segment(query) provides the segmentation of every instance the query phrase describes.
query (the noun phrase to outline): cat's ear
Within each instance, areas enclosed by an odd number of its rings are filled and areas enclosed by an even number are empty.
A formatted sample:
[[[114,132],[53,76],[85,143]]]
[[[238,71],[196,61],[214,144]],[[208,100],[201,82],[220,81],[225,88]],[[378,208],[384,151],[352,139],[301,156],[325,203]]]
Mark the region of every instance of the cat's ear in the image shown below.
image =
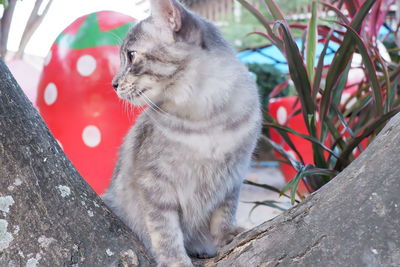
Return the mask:
[[[169,26],[170,29],[176,32],[180,30],[182,26],[182,19],[183,7],[175,0],[151,0],[151,11],[152,17],[156,19]]]

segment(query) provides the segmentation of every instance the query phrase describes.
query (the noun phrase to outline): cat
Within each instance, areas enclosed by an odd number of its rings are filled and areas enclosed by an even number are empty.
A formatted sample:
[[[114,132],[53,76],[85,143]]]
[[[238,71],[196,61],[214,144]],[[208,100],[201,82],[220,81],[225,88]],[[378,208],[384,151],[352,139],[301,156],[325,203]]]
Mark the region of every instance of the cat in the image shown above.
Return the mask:
[[[236,59],[234,51],[213,24],[193,13],[175,0],[151,0],[151,16],[133,26],[120,48],[121,67],[112,82],[118,96],[131,104],[139,106],[148,105],[125,138],[121,148],[110,186],[103,196],[105,202],[137,235],[154,256],[159,266],[193,266],[189,256],[206,257],[215,256],[217,249],[229,243],[243,228],[236,226],[235,216],[240,188],[259,135],[261,126],[261,116],[259,98],[254,80],[244,65]]]

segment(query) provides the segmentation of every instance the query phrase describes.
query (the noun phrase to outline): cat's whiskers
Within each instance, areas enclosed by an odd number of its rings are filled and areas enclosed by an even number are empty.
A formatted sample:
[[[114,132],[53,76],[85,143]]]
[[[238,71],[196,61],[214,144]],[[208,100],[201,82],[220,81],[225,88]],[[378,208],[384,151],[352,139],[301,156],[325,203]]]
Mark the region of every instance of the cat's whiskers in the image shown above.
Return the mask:
[[[157,109],[154,108],[151,102],[149,102],[149,98],[146,97],[144,98],[143,99],[147,106],[158,114],[162,116],[167,116],[165,115],[157,110]],[[143,94],[142,95],[143,97]]]
[[[126,94],[123,98],[119,96],[119,100],[122,101],[123,109],[125,114],[127,114],[128,118],[128,120],[132,121],[133,118],[135,113],[135,107],[132,103],[133,103],[133,98],[132,94]],[[141,113],[144,109],[144,107],[140,106],[136,106],[138,109],[139,107],[139,113]],[[130,90],[124,90],[126,91],[124,92],[128,91]],[[133,89],[129,89],[131,90]]]
[[[140,95],[143,100],[149,107],[150,108],[157,113],[162,116],[167,116],[165,117],[171,116],[168,113],[161,109],[152,101],[151,100],[142,90],[140,93]],[[131,93],[129,96],[131,101],[133,102],[133,98]],[[156,106],[159,109],[155,109]]]
[[[115,45],[121,45],[123,43],[123,39],[119,36],[112,32],[109,31],[105,33],[108,34],[109,34],[117,40],[117,44]]]
[[[134,109],[132,105],[128,102],[126,102],[127,108],[129,113],[131,117],[129,118],[131,121],[134,116]]]
[[[125,100],[121,99],[123,103],[123,105],[124,113],[127,114],[128,118],[128,120],[131,120],[132,119],[131,115],[132,116],[131,112],[129,112],[129,103]]]
[[[134,115],[134,107],[136,107],[132,104],[134,99],[134,98],[133,94],[128,94],[127,96],[126,94],[126,99],[122,99],[124,108],[124,112],[128,114],[128,119],[130,120],[133,118],[131,117],[133,113]],[[143,99],[147,106],[158,114],[162,116],[167,116],[153,107],[152,103],[153,103],[146,95]],[[163,128],[159,121],[150,113],[148,113],[149,118],[154,121],[155,125],[163,132]],[[139,109],[139,113],[141,113],[145,110],[146,106],[135,106]]]
[[[126,101],[126,102],[129,107],[129,110],[130,108],[132,115],[135,111],[135,106],[139,111],[139,113],[142,113],[145,109],[147,107],[143,106],[136,106],[132,104],[133,100],[132,94],[128,96],[128,101]]]
[[[153,120],[155,126],[159,128],[160,131],[164,132],[165,130],[165,126],[162,126],[158,119],[151,114],[151,112],[148,112],[147,114],[151,120]],[[162,116],[167,116],[168,114],[166,115],[160,112],[153,107],[151,103],[147,102],[150,101],[152,101],[146,96],[147,97],[143,98],[144,102],[146,102],[147,106],[158,114]]]
[[[169,113],[165,111],[155,103],[154,103],[143,91],[141,95],[145,97],[152,106],[153,107],[158,108],[156,109],[164,115],[168,117],[172,117]],[[152,109],[156,111],[154,108]]]
[[[126,113],[125,105],[125,101],[123,99],[119,98],[118,99],[119,101],[123,107],[124,114],[125,113]]]
[[[126,95],[126,98],[124,98],[124,106],[126,111],[129,115],[130,117],[127,119],[132,120],[133,118],[135,113],[134,106],[132,104],[133,100],[132,97],[132,93],[131,95],[130,93]],[[130,88],[125,90],[122,92],[132,91],[133,89],[134,88]]]

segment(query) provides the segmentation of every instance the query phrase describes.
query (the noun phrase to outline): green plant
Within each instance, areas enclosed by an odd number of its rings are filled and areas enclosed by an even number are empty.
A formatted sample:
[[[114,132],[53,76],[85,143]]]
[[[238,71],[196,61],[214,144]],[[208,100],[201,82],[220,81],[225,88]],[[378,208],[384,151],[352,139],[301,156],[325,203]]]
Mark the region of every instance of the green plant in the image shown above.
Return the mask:
[[[8,0],[0,0],[0,5],[3,5],[4,8],[7,8],[8,6]]]
[[[311,191],[316,190],[331,179],[354,160],[354,151],[363,149],[362,143],[370,142],[390,118],[400,111],[400,100],[397,94],[399,86],[400,66],[383,60],[377,48],[376,39],[379,27],[384,21],[385,14],[381,10],[388,10],[391,1],[359,0],[350,0],[338,1],[336,6],[323,2],[312,2],[311,7],[311,17],[305,29],[306,46],[303,54],[298,47],[292,35],[291,29],[275,0],[265,0],[266,5],[275,21],[273,23],[256,8],[245,0],[237,0],[252,13],[265,28],[265,32],[256,32],[252,33],[262,36],[275,45],[286,55],[290,76],[294,84],[301,106],[300,112],[308,132],[304,134],[279,123],[265,111],[265,126],[277,131],[296,156],[293,156],[267,137],[263,136],[283,158],[284,163],[292,165],[297,171],[297,175],[281,190],[281,195],[289,189],[292,204],[295,200],[295,195],[300,179],[308,184]],[[363,81],[359,83],[358,88],[347,100],[343,99],[343,94],[351,67],[352,58],[355,53],[359,53],[362,58],[365,75]],[[301,153],[291,139],[291,135],[296,135],[312,143],[314,161],[310,164],[305,163]],[[326,54],[330,40],[336,40],[341,44],[325,74],[323,60]],[[318,4],[335,13],[338,20],[330,20],[318,19],[317,8]],[[316,63],[316,46],[319,37],[325,45]],[[340,9],[347,9],[347,17]],[[321,25],[329,30],[320,31]],[[335,33],[343,32],[342,36]]]
[[[274,88],[278,85],[282,83],[286,80],[283,73],[273,65],[269,64],[260,64],[252,63],[247,65],[249,71],[255,74],[256,78],[256,82],[259,90],[261,101],[265,106],[268,103],[269,97]],[[287,92],[282,90],[277,96],[286,96]]]
[[[397,47],[396,40],[396,36],[395,32],[391,32],[391,33],[387,35],[383,42],[383,43],[388,50],[389,53],[392,60],[393,61],[399,63],[400,61],[400,57],[399,48]]]
[[[262,25],[259,24],[257,18],[253,17],[247,9],[243,8],[239,8],[230,16],[224,19],[224,22],[220,23],[219,27],[224,35],[236,48],[240,50],[252,47],[256,47],[265,44],[265,38],[256,35],[246,36],[246,33],[254,31],[262,30]],[[291,14],[295,13],[299,8],[307,5],[312,0],[299,0],[293,1],[281,0],[277,0],[278,5],[280,6],[283,12]],[[265,0],[251,0],[252,5],[258,8],[262,6]],[[295,29],[293,33],[297,38],[301,38],[302,31]],[[265,12],[263,13],[268,19],[272,19],[271,15]],[[301,21],[298,17],[294,22]]]

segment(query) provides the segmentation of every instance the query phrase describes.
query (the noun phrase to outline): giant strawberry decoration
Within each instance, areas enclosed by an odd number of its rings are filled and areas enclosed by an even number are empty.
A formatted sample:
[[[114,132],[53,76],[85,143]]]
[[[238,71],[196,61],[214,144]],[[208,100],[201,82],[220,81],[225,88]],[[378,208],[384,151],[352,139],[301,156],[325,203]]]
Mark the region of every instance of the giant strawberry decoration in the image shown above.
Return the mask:
[[[134,121],[139,112],[135,109],[127,114],[122,102],[116,96],[111,85],[111,81],[119,66],[119,45],[135,20],[128,16],[115,12],[103,11],[84,16],[77,19],[59,35],[52,47],[46,60],[39,85],[39,89],[37,97],[37,105],[44,119],[55,137],[63,148],[66,154],[71,160],[81,174],[97,193],[101,195],[109,183],[116,158],[118,148],[129,127]]]

